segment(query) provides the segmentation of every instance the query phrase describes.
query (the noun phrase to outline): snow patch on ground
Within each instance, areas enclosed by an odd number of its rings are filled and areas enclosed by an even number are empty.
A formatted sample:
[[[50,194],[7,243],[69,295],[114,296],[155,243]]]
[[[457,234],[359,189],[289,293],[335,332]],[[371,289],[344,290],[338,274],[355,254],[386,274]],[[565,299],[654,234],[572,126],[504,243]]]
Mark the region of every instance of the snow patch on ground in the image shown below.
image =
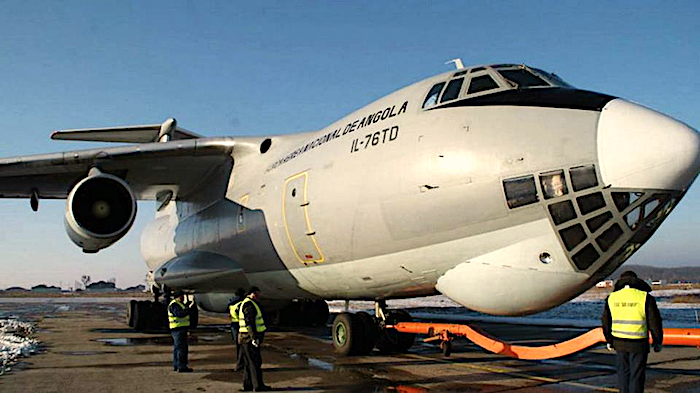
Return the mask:
[[[18,357],[25,357],[30,355],[36,353],[40,341],[31,338],[34,332],[34,327],[32,324],[12,319],[0,319],[0,375],[4,374],[10,367]]]

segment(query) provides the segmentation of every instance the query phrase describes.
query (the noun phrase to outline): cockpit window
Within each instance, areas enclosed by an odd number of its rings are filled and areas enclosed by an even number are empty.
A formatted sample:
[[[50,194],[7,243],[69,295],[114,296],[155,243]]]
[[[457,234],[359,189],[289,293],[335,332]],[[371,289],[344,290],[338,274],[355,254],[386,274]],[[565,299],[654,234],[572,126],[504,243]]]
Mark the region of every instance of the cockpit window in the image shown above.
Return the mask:
[[[565,195],[569,192],[568,191],[563,169],[555,171],[544,173],[540,175],[540,181],[545,200],[546,199],[554,198]]]
[[[551,85],[544,80],[530,72],[526,69],[522,68],[516,69],[503,69],[497,70],[501,75],[509,81],[515,83],[518,88],[539,87],[541,86],[548,87]]]
[[[534,175],[529,175],[516,178],[503,180],[503,185],[508,205],[511,209],[522,206],[538,202],[539,200],[535,183]]]
[[[598,185],[598,181],[596,175],[595,168],[594,164],[585,166],[574,167],[570,169],[570,175],[573,187],[573,190],[577,192],[581,190],[587,189]]]
[[[489,90],[494,89],[499,87],[497,83],[488,75],[484,75],[472,78],[468,90],[468,94],[473,94]]]
[[[440,82],[442,83],[435,84],[430,90],[421,108],[428,108],[433,106],[437,104],[438,97],[442,89],[446,82]]]
[[[569,88],[573,88],[573,86],[566,82],[557,75],[556,74],[541,70],[542,69],[532,68],[532,70],[540,76],[547,80],[552,84],[556,86]]]
[[[456,99],[459,95],[464,79],[465,78],[457,78],[459,79],[454,79],[449,82],[441,98],[440,103]]]
[[[555,74],[521,64],[499,64],[469,68],[465,68],[455,71],[443,81],[432,85],[422,105],[422,109],[431,109],[440,104],[451,103],[447,106],[459,105],[454,102],[460,99],[480,98],[474,103],[483,103],[481,96],[496,93],[502,93],[503,99],[499,98],[488,102],[493,103],[517,101],[522,97],[526,100],[537,100],[540,96],[533,96],[529,94],[519,95],[521,89],[535,89],[560,88],[573,89],[573,87],[562,80]],[[464,105],[472,105],[465,102]]]

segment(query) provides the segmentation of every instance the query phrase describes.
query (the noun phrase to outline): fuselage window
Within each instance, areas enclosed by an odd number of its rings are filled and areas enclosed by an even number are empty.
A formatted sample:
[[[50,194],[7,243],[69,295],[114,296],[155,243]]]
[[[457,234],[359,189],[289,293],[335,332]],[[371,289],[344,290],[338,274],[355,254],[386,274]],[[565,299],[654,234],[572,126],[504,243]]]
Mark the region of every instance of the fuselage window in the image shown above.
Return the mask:
[[[568,251],[572,250],[586,239],[586,234],[583,228],[580,224],[577,224],[561,230],[559,232],[565,246]]]
[[[582,215],[585,215],[589,213],[599,209],[605,207],[605,201],[603,195],[599,192],[579,197],[576,198],[580,210]]]
[[[616,241],[623,235],[623,231],[617,223],[615,223],[596,239],[596,243],[598,244],[602,251],[607,252]]]
[[[568,190],[563,170],[551,171],[553,172],[544,173],[540,175],[540,181],[545,200],[548,199],[554,198],[568,194]]]
[[[422,106],[423,109],[428,108],[433,106],[437,104],[437,101],[440,93],[442,89],[445,84],[445,82],[441,82],[433,86],[430,90]]]
[[[636,192],[637,193],[629,192],[620,192],[616,193],[611,193],[614,202],[619,212],[621,212],[635,202],[644,195],[644,193]]]
[[[449,101],[456,99],[459,95],[464,79],[459,77],[458,79],[454,79],[449,82],[441,98],[440,103],[444,102]]]
[[[497,83],[488,75],[483,75],[471,79],[471,81],[468,90],[468,94],[473,94],[489,90],[494,89],[499,87]]]
[[[543,86],[547,87],[551,86],[547,82],[524,69],[512,69],[508,70],[497,70],[501,75],[508,80],[516,84],[518,88],[522,88]]]
[[[586,224],[588,227],[591,233],[595,233],[599,229],[614,216],[610,212],[606,212],[593,218],[586,220]]]
[[[555,225],[558,225],[576,218],[576,213],[573,205],[571,201],[567,200],[561,202],[555,203],[548,206],[553,221]]]
[[[504,180],[503,184],[506,197],[509,208],[514,208],[538,202],[539,198],[538,198],[534,176],[532,175]]]
[[[638,206],[624,217],[625,221],[631,230],[636,230],[641,217],[641,206]]]
[[[572,257],[573,261],[580,270],[584,270],[590,267],[600,256],[596,249],[590,244],[588,244]]]
[[[582,166],[569,169],[572,183],[573,190],[577,192],[578,191],[586,189],[597,186],[598,184],[594,165],[590,165],[586,166]]]

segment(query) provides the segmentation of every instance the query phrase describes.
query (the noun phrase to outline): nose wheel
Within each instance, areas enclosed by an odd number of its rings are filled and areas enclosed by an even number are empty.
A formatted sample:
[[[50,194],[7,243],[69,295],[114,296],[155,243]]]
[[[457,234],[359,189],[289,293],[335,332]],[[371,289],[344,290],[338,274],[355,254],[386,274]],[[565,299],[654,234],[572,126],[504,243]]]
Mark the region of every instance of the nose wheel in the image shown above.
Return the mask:
[[[399,322],[407,322],[413,320],[405,310],[387,310],[385,302],[379,300],[375,308],[377,316],[372,316],[365,312],[352,313],[344,312],[337,315],[333,321],[332,332],[333,344],[338,354],[342,356],[367,355],[376,347],[382,353],[400,353],[408,351],[415,339],[415,334],[399,332],[394,329],[386,329],[385,325],[393,325]]]
[[[366,355],[370,353],[374,347],[377,337],[377,327],[374,319],[367,312],[361,312],[357,313],[342,313],[337,315],[334,320],[332,328],[333,343],[337,353],[342,356],[361,355]]]

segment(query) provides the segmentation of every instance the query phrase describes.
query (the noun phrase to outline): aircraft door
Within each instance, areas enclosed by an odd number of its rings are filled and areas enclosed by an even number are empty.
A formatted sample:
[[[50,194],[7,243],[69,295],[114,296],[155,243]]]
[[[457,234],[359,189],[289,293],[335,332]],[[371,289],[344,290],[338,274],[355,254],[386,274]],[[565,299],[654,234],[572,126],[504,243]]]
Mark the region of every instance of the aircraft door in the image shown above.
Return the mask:
[[[304,172],[291,177],[286,180],[284,189],[283,200],[283,214],[286,233],[291,247],[297,259],[305,265],[319,263],[324,261],[324,257],[316,242],[315,236],[316,234],[309,219],[308,209],[311,207],[311,203],[307,197],[308,172]]]

